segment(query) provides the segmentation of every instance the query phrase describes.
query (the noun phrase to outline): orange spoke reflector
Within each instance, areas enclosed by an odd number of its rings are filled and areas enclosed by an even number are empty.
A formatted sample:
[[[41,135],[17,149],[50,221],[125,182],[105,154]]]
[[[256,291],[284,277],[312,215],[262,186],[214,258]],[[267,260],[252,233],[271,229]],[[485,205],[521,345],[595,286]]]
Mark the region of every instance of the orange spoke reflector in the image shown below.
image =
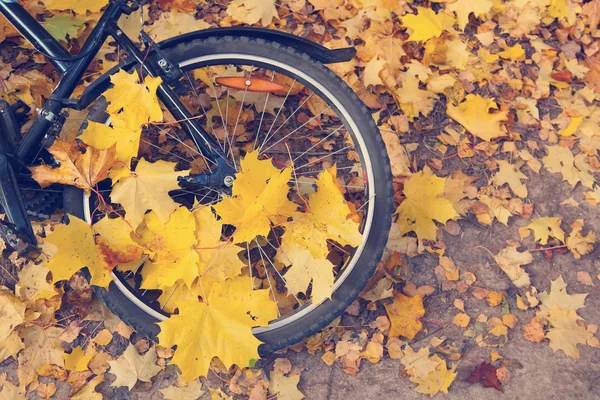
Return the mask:
[[[269,81],[258,78],[236,77],[217,77],[215,80],[218,84],[229,88],[241,90],[247,90],[251,92],[278,92],[283,90],[285,86]]]

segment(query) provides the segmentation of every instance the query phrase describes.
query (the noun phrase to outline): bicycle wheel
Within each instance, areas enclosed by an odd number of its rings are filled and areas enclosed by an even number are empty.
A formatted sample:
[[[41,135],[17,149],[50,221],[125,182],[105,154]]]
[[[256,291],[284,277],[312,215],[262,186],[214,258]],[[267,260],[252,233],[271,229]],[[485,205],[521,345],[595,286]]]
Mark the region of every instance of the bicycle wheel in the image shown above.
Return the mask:
[[[311,293],[314,282],[302,293],[292,293],[286,285],[285,276],[290,267],[282,267],[275,259],[283,230],[274,227],[268,236],[240,249],[243,260],[249,260],[249,273],[259,282],[256,287],[269,288],[278,302],[280,317],[265,327],[255,328],[253,332],[262,343],[259,352],[265,354],[295,343],[323,328],[344,311],[358,295],[370,277],[382,254],[391,220],[393,204],[392,182],[389,161],[383,141],[367,109],[347,85],[328,69],[305,54],[273,42],[243,37],[225,37],[184,42],[164,51],[170,60],[178,63],[185,72],[181,81],[187,88],[181,99],[216,139],[231,163],[237,167],[246,154],[258,149],[259,159],[272,159],[272,165],[279,168],[292,164],[295,178],[290,183],[290,199],[298,199],[315,188],[314,182],[323,171],[335,165],[337,169],[337,181],[348,205],[357,212],[362,243],[355,247],[341,245],[332,240],[327,241],[328,259],[334,266],[335,281],[330,298],[313,303]],[[154,338],[160,329],[155,323],[166,319],[177,307],[172,303],[173,293],[141,289],[140,285],[144,272],[144,261],[129,272],[113,271],[113,280],[108,291],[96,287],[96,292],[113,312],[139,332]],[[152,149],[153,161],[158,159],[177,162],[180,167],[199,172],[209,167],[184,131],[173,125],[152,125],[145,129],[141,141]],[[79,189],[69,188],[65,195],[65,207],[67,212],[93,223],[90,210],[95,208],[95,199],[86,196]],[[195,191],[183,190],[171,193],[180,203],[192,207],[193,203],[207,205],[219,202],[222,195],[211,189]],[[254,91],[239,87],[233,78],[254,79],[258,82],[276,84],[265,91]]]

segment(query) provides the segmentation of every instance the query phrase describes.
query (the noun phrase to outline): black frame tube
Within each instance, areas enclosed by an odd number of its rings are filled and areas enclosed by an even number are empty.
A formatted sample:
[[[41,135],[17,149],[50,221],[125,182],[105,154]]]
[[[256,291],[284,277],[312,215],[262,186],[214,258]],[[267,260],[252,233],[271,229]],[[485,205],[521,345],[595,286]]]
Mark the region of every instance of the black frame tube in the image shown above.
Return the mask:
[[[122,14],[122,5],[125,0],[117,0],[109,4],[80,51],[83,56],[71,62],[58,85],[51,96],[46,102],[30,129],[18,146],[15,153],[16,157],[26,163],[32,163],[45,143],[45,137],[48,130],[64,107],[87,69],[108,36],[107,26],[113,21],[117,21]]]
[[[203,128],[185,106],[173,90],[168,85],[163,82],[158,88],[157,95],[164,105],[180,124],[185,131],[191,136],[196,145],[207,159],[217,165],[224,165],[219,160],[227,160],[220,147]],[[137,65],[139,65],[146,75],[154,77],[159,76],[152,64],[153,64],[153,57],[147,57],[139,50],[131,39],[125,35],[114,21],[107,26],[110,34],[124,51],[128,55],[135,60]],[[233,168],[229,173],[233,174]]]
[[[28,13],[26,9],[17,2],[8,0],[0,0],[0,13],[5,16],[10,23],[39,51],[50,56],[63,59],[71,57],[70,53],[32,16]],[[68,70],[70,63],[66,61],[53,60],[49,58],[49,62],[62,74]]]

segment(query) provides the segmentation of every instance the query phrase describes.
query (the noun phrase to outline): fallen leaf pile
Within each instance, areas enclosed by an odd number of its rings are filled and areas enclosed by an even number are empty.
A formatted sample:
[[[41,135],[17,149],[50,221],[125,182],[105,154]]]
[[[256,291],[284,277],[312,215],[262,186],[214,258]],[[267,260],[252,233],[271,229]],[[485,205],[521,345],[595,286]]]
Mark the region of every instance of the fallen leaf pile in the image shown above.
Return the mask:
[[[397,360],[401,374],[421,394],[451,393],[456,380],[518,395],[520,389],[511,384],[527,359],[506,359],[501,353],[521,336],[534,348],[548,345],[557,357],[584,358],[600,348],[597,313],[585,308],[600,281],[596,266],[600,167],[600,77],[600,0],[417,1],[347,0],[239,0],[215,2],[196,0],[153,0],[142,7],[146,31],[157,41],[199,29],[246,24],[289,32],[332,48],[355,47],[358,54],[350,62],[328,65],[369,107],[391,158],[396,209],[385,254],[367,288],[343,315],[323,330],[289,350],[310,352],[354,377],[366,362],[375,364],[385,357]],[[269,271],[251,281],[247,271],[261,262],[244,256],[261,248],[260,242],[275,225],[285,230],[273,268],[283,272],[293,293],[308,293],[316,303],[330,296],[336,273],[327,255],[330,241],[352,249],[362,242],[356,211],[343,201],[335,166],[324,167],[302,205],[289,199],[293,170],[249,150],[241,160],[232,195],[212,207],[182,207],[167,192],[179,188],[177,179],[197,170],[154,158],[143,138],[143,128],[165,119],[155,94],[161,80],[120,71],[110,77],[115,86],[105,93],[111,125],[92,122],[77,136],[86,112],[74,111],[50,151],[61,167],[34,166],[31,173],[43,188],[60,182],[98,195],[98,182],[111,182],[110,202],[120,205],[92,225],[71,215],[65,225],[52,218],[34,223],[45,253],[39,262],[27,262],[5,250],[2,264],[0,302],[0,362],[9,359],[16,365],[14,375],[0,370],[0,396],[10,398],[29,396],[97,399],[118,385],[133,391],[156,384],[164,398],[194,399],[205,393],[218,400],[238,395],[253,399],[301,399],[302,371],[280,355],[271,367],[255,366],[259,343],[251,328],[266,325],[290,299],[268,291]],[[140,284],[143,290],[161,290],[159,299],[173,316],[161,324],[158,345],[131,330],[95,298],[80,268],[87,265],[92,285],[108,286],[111,270],[131,271],[147,259]],[[42,56],[34,52],[5,19],[0,19],[2,98],[40,107],[60,78]],[[22,2],[58,40],[72,49],[79,50],[108,1],[43,0]],[[107,41],[75,95],[120,61],[121,51]],[[211,103],[213,114],[222,104],[235,109],[245,122],[253,119],[234,96]],[[120,27],[134,40],[140,31],[139,14],[121,18]],[[274,114],[278,103],[258,96],[248,101]],[[223,224],[237,228],[224,236]],[[163,150],[171,144],[159,137]],[[206,84],[208,76],[193,76]]]

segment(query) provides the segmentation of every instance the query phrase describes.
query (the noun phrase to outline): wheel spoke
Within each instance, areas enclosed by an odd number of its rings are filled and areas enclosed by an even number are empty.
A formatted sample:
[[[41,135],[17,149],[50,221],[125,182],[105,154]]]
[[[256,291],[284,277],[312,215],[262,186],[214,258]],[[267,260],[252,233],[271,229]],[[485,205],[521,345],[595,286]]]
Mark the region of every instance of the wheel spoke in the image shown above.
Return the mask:
[[[265,268],[265,273],[272,295],[274,301],[276,301],[276,297],[275,294],[269,275],[266,265],[264,261],[263,256],[261,251],[259,251],[259,253],[264,270]],[[256,238],[254,240],[256,244],[256,245],[259,249],[261,248]],[[281,313],[279,309],[279,307],[277,307],[278,316],[281,317]]]
[[[327,158],[340,153],[343,151],[353,147],[354,146],[346,146],[344,148],[334,152],[330,153],[327,155],[307,163],[301,166],[297,167],[296,166],[296,170],[307,167],[308,166]]]
[[[186,70],[186,76],[196,96],[197,100],[200,105],[202,111],[207,121],[207,124],[210,128],[216,141],[219,145],[224,152],[225,150],[224,145],[222,146],[216,133],[213,126],[212,121],[209,120],[208,115],[204,106],[198,94],[194,84],[189,77],[189,75]]]
[[[290,164],[291,165],[303,156],[313,149],[326,140],[331,136],[340,130],[344,125],[342,125],[336,129],[323,138],[308,149],[292,160]]]
[[[259,148],[259,152],[266,143],[270,137],[270,133],[275,123],[278,119],[291,92],[296,82],[295,78],[292,84],[291,84],[289,89],[281,104],[277,113],[260,147]]]
[[[262,111],[260,120],[255,138],[253,146],[253,152],[256,148],[256,147],[260,133],[263,121],[266,108],[271,92],[268,92],[266,96]],[[272,74],[271,78],[271,82],[273,82],[275,75],[275,71],[273,71]]]
[[[291,136],[291,135],[308,124],[315,119],[319,117],[325,112],[331,108],[327,107],[326,109],[322,111],[317,115],[314,116],[297,128],[292,131],[276,142],[263,151],[258,153],[260,154],[265,152],[277,145],[277,144]],[[283,125],[275,132],[274,132],[272,136],[273,136],[280,130]]]
[[[302,304],[301,303],[296,294],[296,293],[289,288],[286,280],[277,269],[270,258],[268,256],[260,246],[259,250],[264,256],[268,261],[277,274],[282,280],[287,289],[288,289],[298,303],[298,304]],[[287,256],[285,257],[289,260]]]

